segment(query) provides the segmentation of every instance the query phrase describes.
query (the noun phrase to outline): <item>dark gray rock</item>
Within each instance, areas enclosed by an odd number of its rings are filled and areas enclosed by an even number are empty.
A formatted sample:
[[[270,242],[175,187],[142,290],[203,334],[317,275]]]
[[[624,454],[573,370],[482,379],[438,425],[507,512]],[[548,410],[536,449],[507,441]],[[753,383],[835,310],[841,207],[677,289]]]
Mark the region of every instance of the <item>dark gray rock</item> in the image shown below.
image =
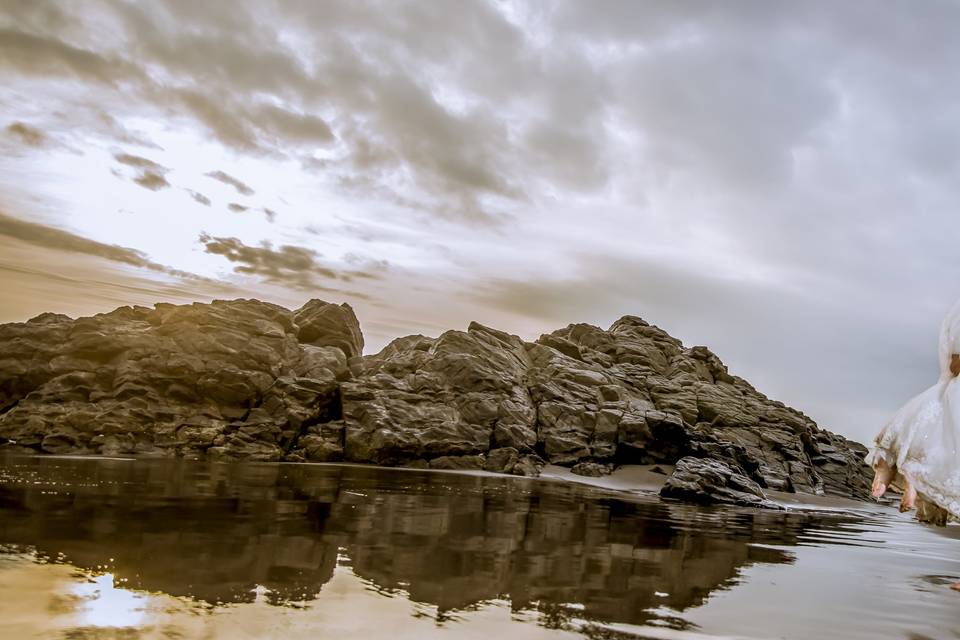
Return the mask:
[[[672,464],[687,457],[714,460],[762,488],[868,498],[871,472],[862,463],[865,447],[823,430],[802,413],[770,399],[730,372],[706,346],[689,347],[636,316],[624,316],[607,330],[577,323],[530,341],[478,324],[433,338],[416,335],[399,338],[375,355],[361,356],[364,337],[351,307],[312,300],[296,311],[251,299],[179,306],[126,307],[85,319],[46,313],[24,323],[0,325],[0,444],[52,453],[206,456],[214,458],[324,462],[342,461],[402,466],[478,469],[536,477],[547,461],[592,474],[623,463]]]
[[[759,485],[750,479],[739,469],[719,460],[703,458],[685,457],[678,461],[675,469],[659,492],[662,497],[708,505],[715,504],[727,504],[778,509],[783,508],[768,500]]]
[[[512,473],[520,458],[518,450],[512,447],[504,447],[491,450],[487,455],[484,469],[488,471],[502,473]]]
[[[345,424],[338,420],[309,426],[306,430],[305,434],[300,437],[295,451],[303,461],[312,462],[337,462],[343,460],[343,447]]]
[[[534,455],[527,455],[521,457],[511,471],[515,475],[529,477],[538,477],[546,463],[538,456]]]
[[[350,308],[312,301],[295,314],[281,307],[253,300],[238,300],[178,306],[158,303],[155,308],[123,307],[106,314],[75,320],[49,313],[25,323],[0,325],[0,436],[22,446],[49,453],[72,453],[207,456],[220,459],[281,460],[310,425],[329,420],[339,413],[339,382],[349,376],[346,353],[332,343],[343,343],[343,336],[359,332],[359,326],[337,326],[326,340],[319,319],[334,315],[347,324],[353,317]],[[309,324],[311,344],[300,343],[296,315]]]
[[[575,474],[587,477],[599,477],[609,475],[613,469],[613,464],[602,464],[587,461],[589,462],[581,462],[573,466],[571,472]]]
[[[343,414],[346,423],[345,460],[386,464],[403,464],[413,459],[484,454],[491,449],[508,447],[531,454],[537,443],[536,412],[523,383],[530,362],[520,338],[473,323],[466,332],[450,331],[435,339],[414,336],[394,341],[379,354],[364,358],[355,377],[341,386]]]

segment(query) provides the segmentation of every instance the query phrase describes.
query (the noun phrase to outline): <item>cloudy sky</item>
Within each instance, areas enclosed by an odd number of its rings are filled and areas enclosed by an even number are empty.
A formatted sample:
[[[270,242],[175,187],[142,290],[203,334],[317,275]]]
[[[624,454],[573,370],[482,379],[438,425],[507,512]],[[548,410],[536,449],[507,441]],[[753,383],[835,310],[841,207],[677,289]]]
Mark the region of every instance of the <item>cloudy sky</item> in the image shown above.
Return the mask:
[[[826,427],[865,442],[893,409],[936,378],[936,335],[941,317],[960,293],[960,107],[958,5],[944,2],[552,2],[253,1],[57,2],[4,0],[0,13],[0,321],[21,321],[45,310],[84,315],[126,304],[253,296],[296,307],[312,296],[355,306],[372,353],[396,336],[461,328],[474,319],[530,338],[572,322],[608,324],[625,313],[642,316],[690,344],[706,344],[764,392],[804,410]]]

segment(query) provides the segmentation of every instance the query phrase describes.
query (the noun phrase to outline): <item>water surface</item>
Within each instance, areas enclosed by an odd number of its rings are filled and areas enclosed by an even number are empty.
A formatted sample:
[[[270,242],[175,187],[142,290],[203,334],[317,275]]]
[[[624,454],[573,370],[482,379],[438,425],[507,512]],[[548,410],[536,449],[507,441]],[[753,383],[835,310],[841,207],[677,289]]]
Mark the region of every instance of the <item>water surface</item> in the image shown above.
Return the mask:
[[[654,496],[616,493],[583,485],[519,478],[333,465],[221,464],[189,461],[2,457],[0,461],[0,638],[426,638],[960,638],[960,595],[944,586],[960,578],[960,527],[928,528],[891,509],[869,505],[841,511],[710,509],[661,502]]]

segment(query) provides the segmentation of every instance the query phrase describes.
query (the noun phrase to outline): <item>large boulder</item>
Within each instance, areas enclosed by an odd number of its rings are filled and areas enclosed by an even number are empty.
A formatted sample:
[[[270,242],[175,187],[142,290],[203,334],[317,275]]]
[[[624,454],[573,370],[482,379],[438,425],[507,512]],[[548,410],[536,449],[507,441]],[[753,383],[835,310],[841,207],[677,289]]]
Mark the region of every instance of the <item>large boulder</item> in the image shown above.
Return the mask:
[[[296,326],[296,333],[298,341],[303,344],[325,347],[337,347],[350,359],[362,355],[364,340],[357,318],[352,308],[346,304],[336,305],[316,299],[312,299],[293,313],[293,319]]]
[[[512,447],[520,453],[532,453],[537,443],[536,412],[523,381],[530,363],[523,342],[517,337],[473,323],[466,332],[450,331],[435,339],[413,336],[396,340],[377,355],[364,358],[355,377],[342,385],[341,395],[346,432],[345,439],[345,459],[356,462],[399,464],[450,456],[475,456],[497,448]]]
[[[363,340],[344,339],[360,332],[350,309],[313,301],[297,312],[251,299],[187,305],[157,304],[155,308],[123,307],[109,313],[75,320],[47,313],[27,322],[0,326],[0,439],[50,453],[186,455],[267,460],[281,460],[306,428],[339,412],[339,385],[349,374],[346,349],[352,353]],[[323,332],[323,317],[339,317],[346,326],[329,325],[329,335]],[[298,335],[308,331],[311,342],[302,344]],[[303,327],[296,323],[296,315],[302,314]]]
[[[659,492],[662,497],[707,505],[724,504],[773,508],[781,508],[767,499],[759,485],[748,477],[738,468],[719,460],[703,458],[685,457],[678,461],[674,471]]]

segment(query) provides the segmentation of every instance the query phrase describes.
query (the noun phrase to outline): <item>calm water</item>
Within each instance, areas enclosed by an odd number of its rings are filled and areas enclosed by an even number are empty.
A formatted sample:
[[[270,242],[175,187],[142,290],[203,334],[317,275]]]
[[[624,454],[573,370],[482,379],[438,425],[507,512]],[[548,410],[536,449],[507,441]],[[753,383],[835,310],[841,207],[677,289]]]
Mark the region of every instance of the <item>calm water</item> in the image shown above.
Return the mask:
[[[211,464],[164,460],[125,460],[0,457],[0,638],[495,638],[960,638],[960,596],[944,585],[960,578],[960,527],[929,529],[888,508],[868,506],[856,510],[768,512],[739,509],[703,509],[551,481],[339,466],[254,464]]]

